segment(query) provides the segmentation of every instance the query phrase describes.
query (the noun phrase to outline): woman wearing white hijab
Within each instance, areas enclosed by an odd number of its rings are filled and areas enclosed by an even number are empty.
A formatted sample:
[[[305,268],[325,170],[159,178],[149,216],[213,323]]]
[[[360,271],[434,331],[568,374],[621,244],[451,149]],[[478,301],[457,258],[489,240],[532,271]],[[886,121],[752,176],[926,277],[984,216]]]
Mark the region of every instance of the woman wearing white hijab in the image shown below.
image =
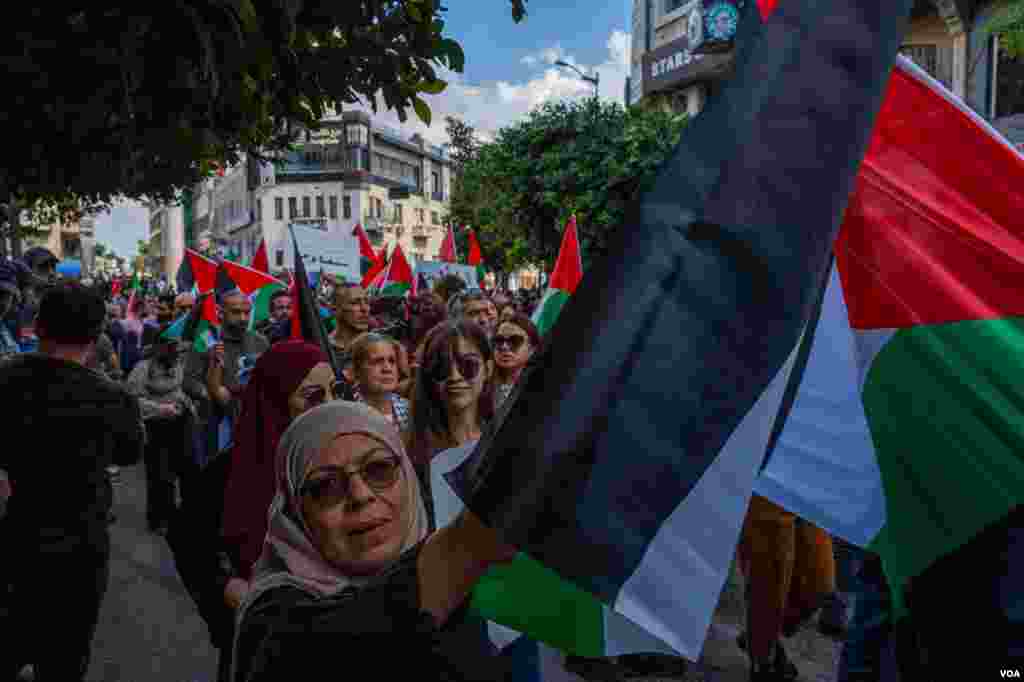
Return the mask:
[[[293,422],[278,444],[278,493],[271,508],[267,539],[256,567],[253,586],[239,612],[232,678],[234,682],[316,678],[337,671],[338,675],[365,671],[382,680],[414,675],[427,680],[507,680],[509,670],[490,645],[482,621],[470,615],[464,602],[478,579],[492,564],[513,559],[514,549],[500,544],[495,533],[468,512],[428,537],[429,524],[418,479],[396,430],[377,412],[362,404],[336,400],[311,410]]]

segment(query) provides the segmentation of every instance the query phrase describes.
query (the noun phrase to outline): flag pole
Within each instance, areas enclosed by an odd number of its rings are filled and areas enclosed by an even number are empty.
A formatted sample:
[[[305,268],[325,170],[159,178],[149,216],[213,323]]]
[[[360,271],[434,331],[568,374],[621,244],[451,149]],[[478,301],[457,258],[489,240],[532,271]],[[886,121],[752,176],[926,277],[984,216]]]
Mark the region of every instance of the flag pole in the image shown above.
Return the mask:
[[[306,340],[320,346],[327,357],[336,378],[341,378],[341,373],[336,356],[328,340],[328,336],[319,313],[319,308],[309,282],[308,276],[292,225],[288,226],[292,238],[295,258],[294,264],[296,287],[299,300],[295,302],[300,322],[305,321],[303,335]]]

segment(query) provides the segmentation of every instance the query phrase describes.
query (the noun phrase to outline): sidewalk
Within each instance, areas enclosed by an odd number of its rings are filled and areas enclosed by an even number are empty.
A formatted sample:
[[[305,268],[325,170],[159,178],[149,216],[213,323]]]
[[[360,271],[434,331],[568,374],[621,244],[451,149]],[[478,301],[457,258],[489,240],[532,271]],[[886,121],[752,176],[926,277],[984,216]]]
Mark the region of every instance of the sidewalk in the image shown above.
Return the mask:
[[[735,569],[725,587],[708,636],[701,659],[684,679],[688,682],[746,682],[749,678],[749,662],[745,654],[736,644],[736,638],[744,626],[743,578]],[[840,646],[838,642],[819,634],[813,624],[786,641],[786,650],[801,672],[800,680],[806,682],[833,682],[838,665]]]

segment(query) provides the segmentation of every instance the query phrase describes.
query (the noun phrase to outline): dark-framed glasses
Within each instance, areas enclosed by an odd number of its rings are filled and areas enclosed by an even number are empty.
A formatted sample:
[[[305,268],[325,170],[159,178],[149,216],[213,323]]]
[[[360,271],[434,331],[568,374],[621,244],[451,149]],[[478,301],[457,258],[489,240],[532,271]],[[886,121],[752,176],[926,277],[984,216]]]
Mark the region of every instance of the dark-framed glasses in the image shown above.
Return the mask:
[[[493,345],[496,351],[505,347],[512,352],[518,352],[526,342],[526,336],[518,334],[510,335],[496,335],[493,339]]]
[[[355,470],[332,469],[328,474],[317,477],[306,482],[299,493],[303,496],[309,496],[315,503],[335,505],[351,498],[352,478],[357,475],[373,491],[377,493],[384,492],[393,486],[400,477],[401,469],[399,456],[373,458]]]
[[[461,377],[467,381],[473,381],[479,374],[483,365],[482,360],[477,356],[452,354],[451,358],[447,355],[443,355],[427,369],[427,376],[435,383],[441,384],[447,381],[451,373],[451,364],[453,360],[456,367]]]
[[[340,382],[334,381],[328,389],[323,386],[311,386],[302,390],[301,394],[306,403],[310,407],[315,407],[328,401],[336,399],[341,388]]]

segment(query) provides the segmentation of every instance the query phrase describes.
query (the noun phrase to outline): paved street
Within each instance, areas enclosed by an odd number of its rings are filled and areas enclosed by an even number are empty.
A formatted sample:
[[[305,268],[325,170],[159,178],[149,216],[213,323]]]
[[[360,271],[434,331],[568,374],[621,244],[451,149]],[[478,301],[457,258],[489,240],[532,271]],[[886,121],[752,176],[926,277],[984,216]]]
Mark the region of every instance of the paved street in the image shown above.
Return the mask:
[[[176,573],[170,551],[163,539],[146,531],[144,469],[141,464],[135,467],[121,468],[121,483],[115,487],[115,509],[118,519],[112,527],[112,554],[111,577],[93,649],[93,658],[87,682],[209,682],[215,679],[217,652],[210,646],[205,627]]]
[[[209,644],[205,627],[177,576],[169,549],[162,539],[146,531],[144,511],[144,467],[122,468],[115,496],[118,519],[112,528],[113,551],[110,587],[102,611],[88,682],[211,682],[215,677],[217,653]],[[688,682],[747,682],[748,670],[745,656],[734,642],[742,624],[742,579],[735,575],[726,587],[702,659],[684,678]],[[787,647],[807,682],[833,682],[838,652],[837,645],[810,628],[789,641]]]

